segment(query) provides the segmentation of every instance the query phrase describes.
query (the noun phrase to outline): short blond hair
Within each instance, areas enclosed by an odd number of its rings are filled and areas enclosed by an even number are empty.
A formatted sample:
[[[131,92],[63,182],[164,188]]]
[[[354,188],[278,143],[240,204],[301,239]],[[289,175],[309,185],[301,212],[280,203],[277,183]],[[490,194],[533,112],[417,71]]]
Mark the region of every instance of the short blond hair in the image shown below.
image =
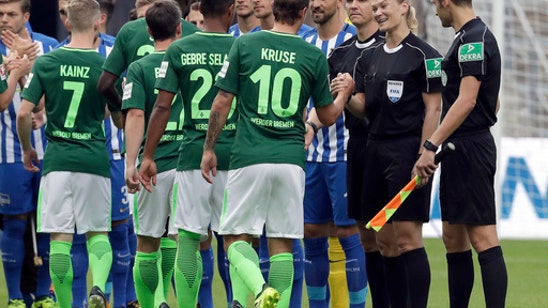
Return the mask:
[[[153,3],[157,0],[136,0],[135,3],[135,7],[138,8],[148,5],[154,4]]]
[[[92,29],[93,25],[96,21],[100,19],[100,7],[99,3],[95,0],[69,0],[66,8],[67,14],[67,18],[70,24],[71,31],[80,32],[84,32]]]

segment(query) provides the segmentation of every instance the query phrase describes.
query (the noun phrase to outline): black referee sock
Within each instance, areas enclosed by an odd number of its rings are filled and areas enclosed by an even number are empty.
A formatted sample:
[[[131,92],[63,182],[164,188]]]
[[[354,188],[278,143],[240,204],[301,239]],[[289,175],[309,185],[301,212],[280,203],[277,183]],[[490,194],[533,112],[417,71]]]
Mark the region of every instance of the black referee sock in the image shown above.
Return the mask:
[[[385,274],[385,282],[391,308],[402,308],[408,307],[408,295],[407,276],[405,264],[403,258],[400,256],[396,257],[383,257],[383,261]]]
[[[406,252],[401,255],[405,263],[407,274],[407,278],[409,293],[410,307],[416,308],[427,307],[428,297],[431,279],[430,268],[429,263],[425,249],[423,247]]]
[[[508,280],[506,267],[501,247],[499,246],[495,246],[478,254],[478,258],[481,268],[484,293],[487,308],[493,308],[504,307],[506,297]]]
[[[448,275],[449,287],[450,307],[453,308],[464,308],[468,307],[471,294],[474,282],[474,269],[471,249],[466,251],[454,253],[447,253],[446,257],[448,265]]]
[[[366,267],[367,275],[373,308],[388,308],[389,306],[388,296],[387,294],[385,282],[385,276],[383,263],[383,259],[379,251],[374,251],[376,252],[365,253],[366,259]]]

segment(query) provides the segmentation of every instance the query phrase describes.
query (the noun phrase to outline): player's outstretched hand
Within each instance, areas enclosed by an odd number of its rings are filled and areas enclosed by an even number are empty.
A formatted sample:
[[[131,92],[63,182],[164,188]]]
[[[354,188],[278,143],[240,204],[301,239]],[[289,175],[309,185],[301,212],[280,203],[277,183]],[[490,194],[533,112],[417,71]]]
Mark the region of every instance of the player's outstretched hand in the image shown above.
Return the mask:
[[[32,66],[31,62],[27,56],[28,55],[24,55],[20,58],[16,50],[12,50],[7,57],[3,59],[4,66],[7,72],[15,75],[17,80],[25,76],[29,73]]]
[[[217,160],[215,152],[212,150],[204,150],[200,167],[201,167],[201,172],[203,177],[208,183],[212,184],[213,182],[213,177],[215,177],[217,172],[216,165],[217,167]]]
[[[140,181],[143,186],[148,192],[152,192],[152,186],[156,186],[156,182],[157,168],[155,162],[152,160],[147,158],[143,158],[143,160],[141,163],[139,175],[140,175]]]
[[[38,57],[40,50],[40,46],[38,42],[33,42],[27,29],[25,27],[20,34],[16,34],[10,30],[3,30],[1,34],[2,40],[6,46],[12,50],[16,50],[20,56],[27,55],[30,61],[34,61]]]
[[[347,73],[339,73],[336,78],[332,79],[330,87],[331,87],[331,91],[334,95],[335,96],[341,95],[345,95],[345,97],[350,97],[354,89],[354,81],[351,75]]]
[[[432,151],[423,151],[419,158],[415,164],[412,171],[412,178],[418,175],[421,179],[417,187],[421,187],[427,184],[429,179],[435,172],[438,166],[434,163],[435,153]]]
[[[133,194],[140,190],[140,177],[138,172],[135,166],[135,164],[127,164],[125,170],[125,179],[127,188],[129,193],[133,193]]]
[[[38,157],[37,153],[34,148],[30,148],[32,149],[26,150],[24,151],[23,160],[24,164],[24,168],[28,171],[33,172],[39,172],[40,170],[36,165],[40,164],[40,161]]]

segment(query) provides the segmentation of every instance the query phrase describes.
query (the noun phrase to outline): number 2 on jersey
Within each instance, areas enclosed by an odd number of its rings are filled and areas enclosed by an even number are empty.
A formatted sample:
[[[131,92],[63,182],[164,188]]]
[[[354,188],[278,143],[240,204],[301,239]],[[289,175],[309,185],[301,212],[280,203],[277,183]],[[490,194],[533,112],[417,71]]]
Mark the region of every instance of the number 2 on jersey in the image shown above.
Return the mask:
[[[202,83],[198,90],[196,91],[191,100],[191,119],[209,119],[211,106],[206,109],[200,109],[200,104],[204,97],[206,96],[213,86],[214,82],[213,76],[208,70],[199,68],[194,70],[190,75],[190,80],[194,82],[198,82],[201,78]],[[236,107],[236,99],[233,99],[230,112],[227,118],[231,118],[232,114],[233,114]],[[217,75],[215,79],[219,78]]]

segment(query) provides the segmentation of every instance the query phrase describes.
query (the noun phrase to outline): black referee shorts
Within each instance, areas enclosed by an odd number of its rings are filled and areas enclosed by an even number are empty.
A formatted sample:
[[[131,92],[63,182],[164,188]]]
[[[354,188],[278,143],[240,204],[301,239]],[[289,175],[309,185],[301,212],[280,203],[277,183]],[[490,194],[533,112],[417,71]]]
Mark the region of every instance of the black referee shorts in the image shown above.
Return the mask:
[[[365,152],[367,141],[367,136],[354,136],[350,135],[347,146],[347,170],[346,174],[347,182],[347,196],[348,216],[359,221],[364,215],[363,210],[364,210],[362,198],[362,190],[364,186],[363,182],[365,171],[366,153]]]
[[[445,158],[441,164],[440,185],[440,201],[442,220],[453,224],[488,225],[496,223],[496,214],[494,190],[494,179],[496,168],[496,146],[490,132],[487,130],[473,134],[448,140],[455,144],[455,153]]]
[[[364,177],[363,198],[365,206],[364,210],[363,220],[368,221],[375,215],[412,179],[411,176],[412,169],[417,159],[421,141],[420,137],[404,137],[406,138],[387,140],[379,140],[369,139],[366,150],[366,164]],[[420,221],[425,222],[429,221],[430,204],[431,183],[412,192],[390,220],[399,221]]]

